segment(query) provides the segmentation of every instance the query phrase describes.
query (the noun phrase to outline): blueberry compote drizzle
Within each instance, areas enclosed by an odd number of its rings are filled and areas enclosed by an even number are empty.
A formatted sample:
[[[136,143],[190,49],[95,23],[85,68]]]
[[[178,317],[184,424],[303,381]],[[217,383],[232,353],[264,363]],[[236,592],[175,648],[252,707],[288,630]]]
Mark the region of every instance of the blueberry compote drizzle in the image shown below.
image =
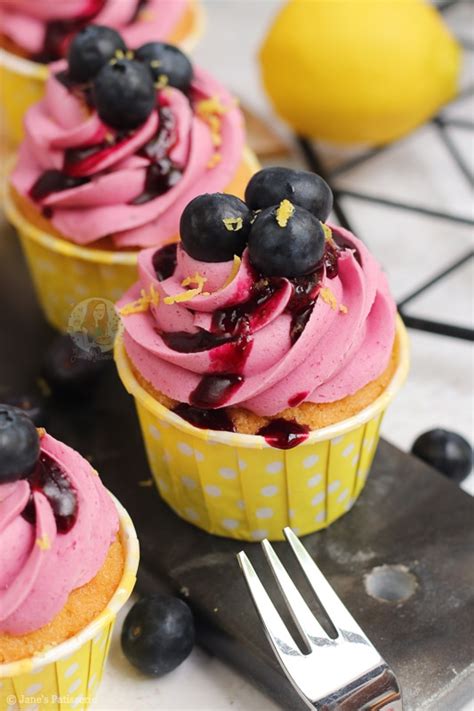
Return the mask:
[[[193,406],[206,409],[212,409],[222,407],[240,387],[244,381],[244,377],[235,373],[225,374],[207,374],[202,377],[198,385],[190,396],[190,402]]]
[[[45,34],[42,48],[38,53],[32,56],[32,60],[43,63],[49,63],[60,58],[65,55],[68,45],[74,34],[75,34],[95,17],[103,8],[107,0],[89,0],[84,5],[81,15],[71,20],[55,20],[47,23],[45,30]]]
[[[259,430],[257,434],[263,436],[268,444],[273,447],[281,449],[290,449],[300,444],[307,439],[309,432],[309,427],[300,424],[293,420],[288,420],[281,418],[277,418]]]
[[[226,431],[235,432],[234,424],[225,409],[205,409],[186,404],[187,403],[180,403],[172,410],[178,415],[194,426],[203,429],[209,429],[221,431]]]
[[[153,268],[159,281],[163,281],[173,275],[176,268],[177,260],[177,243],[173,243],[163,247],[155,252],[152,259]]]
[[[78,506],[77,495],[67,478],[55,461],[43,452],[40,456],[35,469],[28,479],[32,491],[40,491],[48,499],[55,518],[58,533],[67,533],[73,526],[76,520]],[[35,523],[35,508],[32,495],[29,500],[22,514],[25,519],[31,523]]]
[[[122,147],[134,137],[134,132],[108,130],[103,125],[93,144],[66,149],[64,154],[63,170],[48,170],[41,174],[30,191],[30,197],[35,201],[40,201],[52,193],[80,186],[90,181],[94,172],[107,157]],[[159,127],[154,137],[137,152],[138,155],[148,160],[149,164],[146,170],[144,191],[130,202],[131,205],[142,205],[165,193],[179,182],[182,176],[182,170],[169,157],[169,152],[174,146],[178,139],[174,116],[170,108],[164,105],[157,108],[159,116]],[[56,76],[71,92],[78,94],[90,105],[90,92],[87,86],[74,84],[68,77],[67,73],[63,72]]]
[[[95,168],[107,157],[128,142],[134,135],[130,132],[123,131],[109,132],[106,137],[106,131],[100,131],[102,140],[97,143],[76,148],[65,149],[64,156],[63,172],[70,176],[76,177],[83,176],[89,176],[94,173]]]
[[[171,349],[177,352],[184,353],[194,353],[209,350],[228,343],[232,341],[232,337],[225,334],[220,335],[209,332],[204,329],[200,328],[194,333],[184,332],[171,332],[165,333],[157,331],[166,345]]]
[[[145,185],[142,193],[132,200],[131,204],[138,205],[146,203],[163,194],[178,183],[182,176],[182,170],[167,156],[178,140],[175,118],[170,108],[166,106],[160,106],[158,110],[159,120],[159,127],[155,136],[142,148],[138,151],[138,155],[145,157],[151,162],[146,171]]]
[[[41,201],[53,193],[70,189],[89,182],[89,178],[81,177],[73,177],[66,175],[60,171],[52,169],[42,173],[33,185],[29,192],[31,199],[35,201]]]

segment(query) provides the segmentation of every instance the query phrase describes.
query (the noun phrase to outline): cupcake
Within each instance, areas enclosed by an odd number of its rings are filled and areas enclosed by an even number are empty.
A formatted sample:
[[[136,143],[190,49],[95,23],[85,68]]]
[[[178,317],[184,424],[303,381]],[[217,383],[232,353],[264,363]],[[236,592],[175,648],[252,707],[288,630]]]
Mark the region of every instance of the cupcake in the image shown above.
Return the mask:
[[[129,46],[134,48],[148,42],[158,40],[180,45],[189,51],[195,44],[202,31],[203,19],[202,9],[197,0],[70,0],[66,2],[53,2],[46,0],[3,0],[0,18],[0,82],[2,86],[2,102],[6,117],[8,135],[13,142],[18,143],[23,135],[22,118],[28,107],[42,97],[49,70],[48,64],[65,57],[72,38],[76,33],[90,23],[112,27],[120,32]]]
[[[97,474],[83,457],[42,430],[37,430],[24,412],[10,406],[0,405],[0,589],[0,705],[16,704],[11,699],[41,694],[41,709],[53,695],[70,699],[57,708],[86,708],[88,698],[93,697],[103,670],[115,616],[132,591],[138,562],[138,546],[133,526],[127,514],[103,486]]]
[[[259,171],[246,186],[245,203],[235,197],[219,194],[199,196],[189,203],[180,219],[181,244],[141,252],[139,259],[139,282],[118,302],[124,328],[116,343],[116,361],[123,384],[135,398],[150,463],[160,494],[180,516],[212,533],[246,539],[281,538],[284,525],[303,535],[328,525],[351,507],[365,482],[376,447],[382,414],[406,375],[408,358],[406,335],[382,270],[365,245],[346,229],[325,223],[333,203],[329,187],[317,174],[274,167]]]
[[[188,201],[203,191],[228,191],[241,194],[257,163],[246,147],[243,117],[232,96],[208,73],[194,66],[178,48],[156,42],[148,43],[131,53],[118,33],[108,28],[91,25],[76,36],[70,47],[68,61],[59,62],[47,82],[45,98],[28,110],[25,119],[25,136],[11,180],[6,202],[8,215],[19,233],[46,317],[56,327],[64,331],[73,306],[85,298],[100,297],[115,300],[136,280],[137,251],[148,246],[161,246],[178,238],[180,215]]]

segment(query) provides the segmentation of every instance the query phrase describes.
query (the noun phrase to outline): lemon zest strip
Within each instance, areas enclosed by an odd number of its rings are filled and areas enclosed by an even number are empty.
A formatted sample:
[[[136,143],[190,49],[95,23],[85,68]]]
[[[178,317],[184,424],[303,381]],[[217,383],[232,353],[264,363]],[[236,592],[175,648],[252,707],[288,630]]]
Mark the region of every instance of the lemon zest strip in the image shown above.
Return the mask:
[[[281,201],[279,206],[276,211],[276,220],[279,226],[283,228],[287,226],[289,220],[293,214],[295,209],[293,204],[287,199]]]
[[[328,287],[325,287],[320,290],[320,295],[324,302],[328,304],[332,310],[338,310],[337,300],[333,293]]]
[[[148,295],[145,289],[140,290],[141,296],[134,301],[122,307],[119,312],[121,316],[126,316],[147,311],[150,305],[158,305],[160,299],[160,295],[155,289],[153,284],[151,283]]]
[[[225,226],[228,231],[237,231],[243,228],[243,221],[242,217],[230,217],[228,218],[223,218],[223,222]]]
[[[41,537],[36,539],[36,545],[42,550],[49,550],[51,547],[51,543],[47,533],[46,533]]]
[[[168,305],[185,302],[191,300],[203,292],[204,285],[207,279],[198,273],[193,276],[188,276],[181,282],[181,286],[185,287],[193,284],[197,284],[196,288],[190,289],[172,296],[168,296],[164,298],[164,303]]]

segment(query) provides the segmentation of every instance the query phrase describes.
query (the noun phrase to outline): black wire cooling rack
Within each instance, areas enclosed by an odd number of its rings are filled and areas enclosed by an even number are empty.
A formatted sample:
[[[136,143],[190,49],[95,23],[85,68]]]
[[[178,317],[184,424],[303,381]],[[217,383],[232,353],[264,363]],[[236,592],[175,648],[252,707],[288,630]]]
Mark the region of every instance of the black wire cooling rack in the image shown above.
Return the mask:
[[[336,177],[360,164],[368,162],[376,156],[389,149],[391,144],[366,151],[362,154],[348,160],[332,169],[328,169],[325,165],[320,152],[313,142],[303,137],[298,137],[297,140],[308,168],[324,177],[331,186],[334,194],[334,212],[340,225],[354,232],[342,202],[344,198],[351,198],[400,210],[411,211],[423,216],[465,225],[474,226],[474,220],[461,215],[434,210],[420,205],[409,204],[362,192],[338,188],[333,182]],[[407,314],[406,307],[417,297],[436,284],[440,282],[474,258],[474,250],[470,249],[454,262],[450,264],[426,281],[421,283],[398,303],[398,309],[407,327],[436,334],[474,341],[474,329],[436,320],[432,320]],[[461,128],[474,133],[474,121],[449,117],[440,113],[429,121],[437,131],[439,139],[444,143],[456,168],[468,183],[471,189],[473,182],[473,176],[463,156],[451,138],[447,129],[451,127]],[[453,104],[474,95],[474,84],[460,91]],[[461,0],[446,0],[436,5],[440,11],[447,12]],[[457,37],[466,52],[474,52],[474,43],[462,37]]]

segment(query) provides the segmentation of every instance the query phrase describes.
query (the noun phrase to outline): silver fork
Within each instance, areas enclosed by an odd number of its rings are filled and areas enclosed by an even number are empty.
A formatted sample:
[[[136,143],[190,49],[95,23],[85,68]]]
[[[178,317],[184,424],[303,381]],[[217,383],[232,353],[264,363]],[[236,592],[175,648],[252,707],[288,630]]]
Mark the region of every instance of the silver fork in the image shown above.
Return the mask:
[[[310,651],[304,655],[299,649],[266,591],[246,554],[242,551],[237,556],[252,598],[270,644],[289,680],[308,707],[320,711],[403,711],[401,692],[393,671],[383,659],[338,597],[291,528],[287,527],[283,531],[309,583],[338,633],[335,639],[328,636],[311,611],[267,540],[262,541],[263,550],[292,616]]]

